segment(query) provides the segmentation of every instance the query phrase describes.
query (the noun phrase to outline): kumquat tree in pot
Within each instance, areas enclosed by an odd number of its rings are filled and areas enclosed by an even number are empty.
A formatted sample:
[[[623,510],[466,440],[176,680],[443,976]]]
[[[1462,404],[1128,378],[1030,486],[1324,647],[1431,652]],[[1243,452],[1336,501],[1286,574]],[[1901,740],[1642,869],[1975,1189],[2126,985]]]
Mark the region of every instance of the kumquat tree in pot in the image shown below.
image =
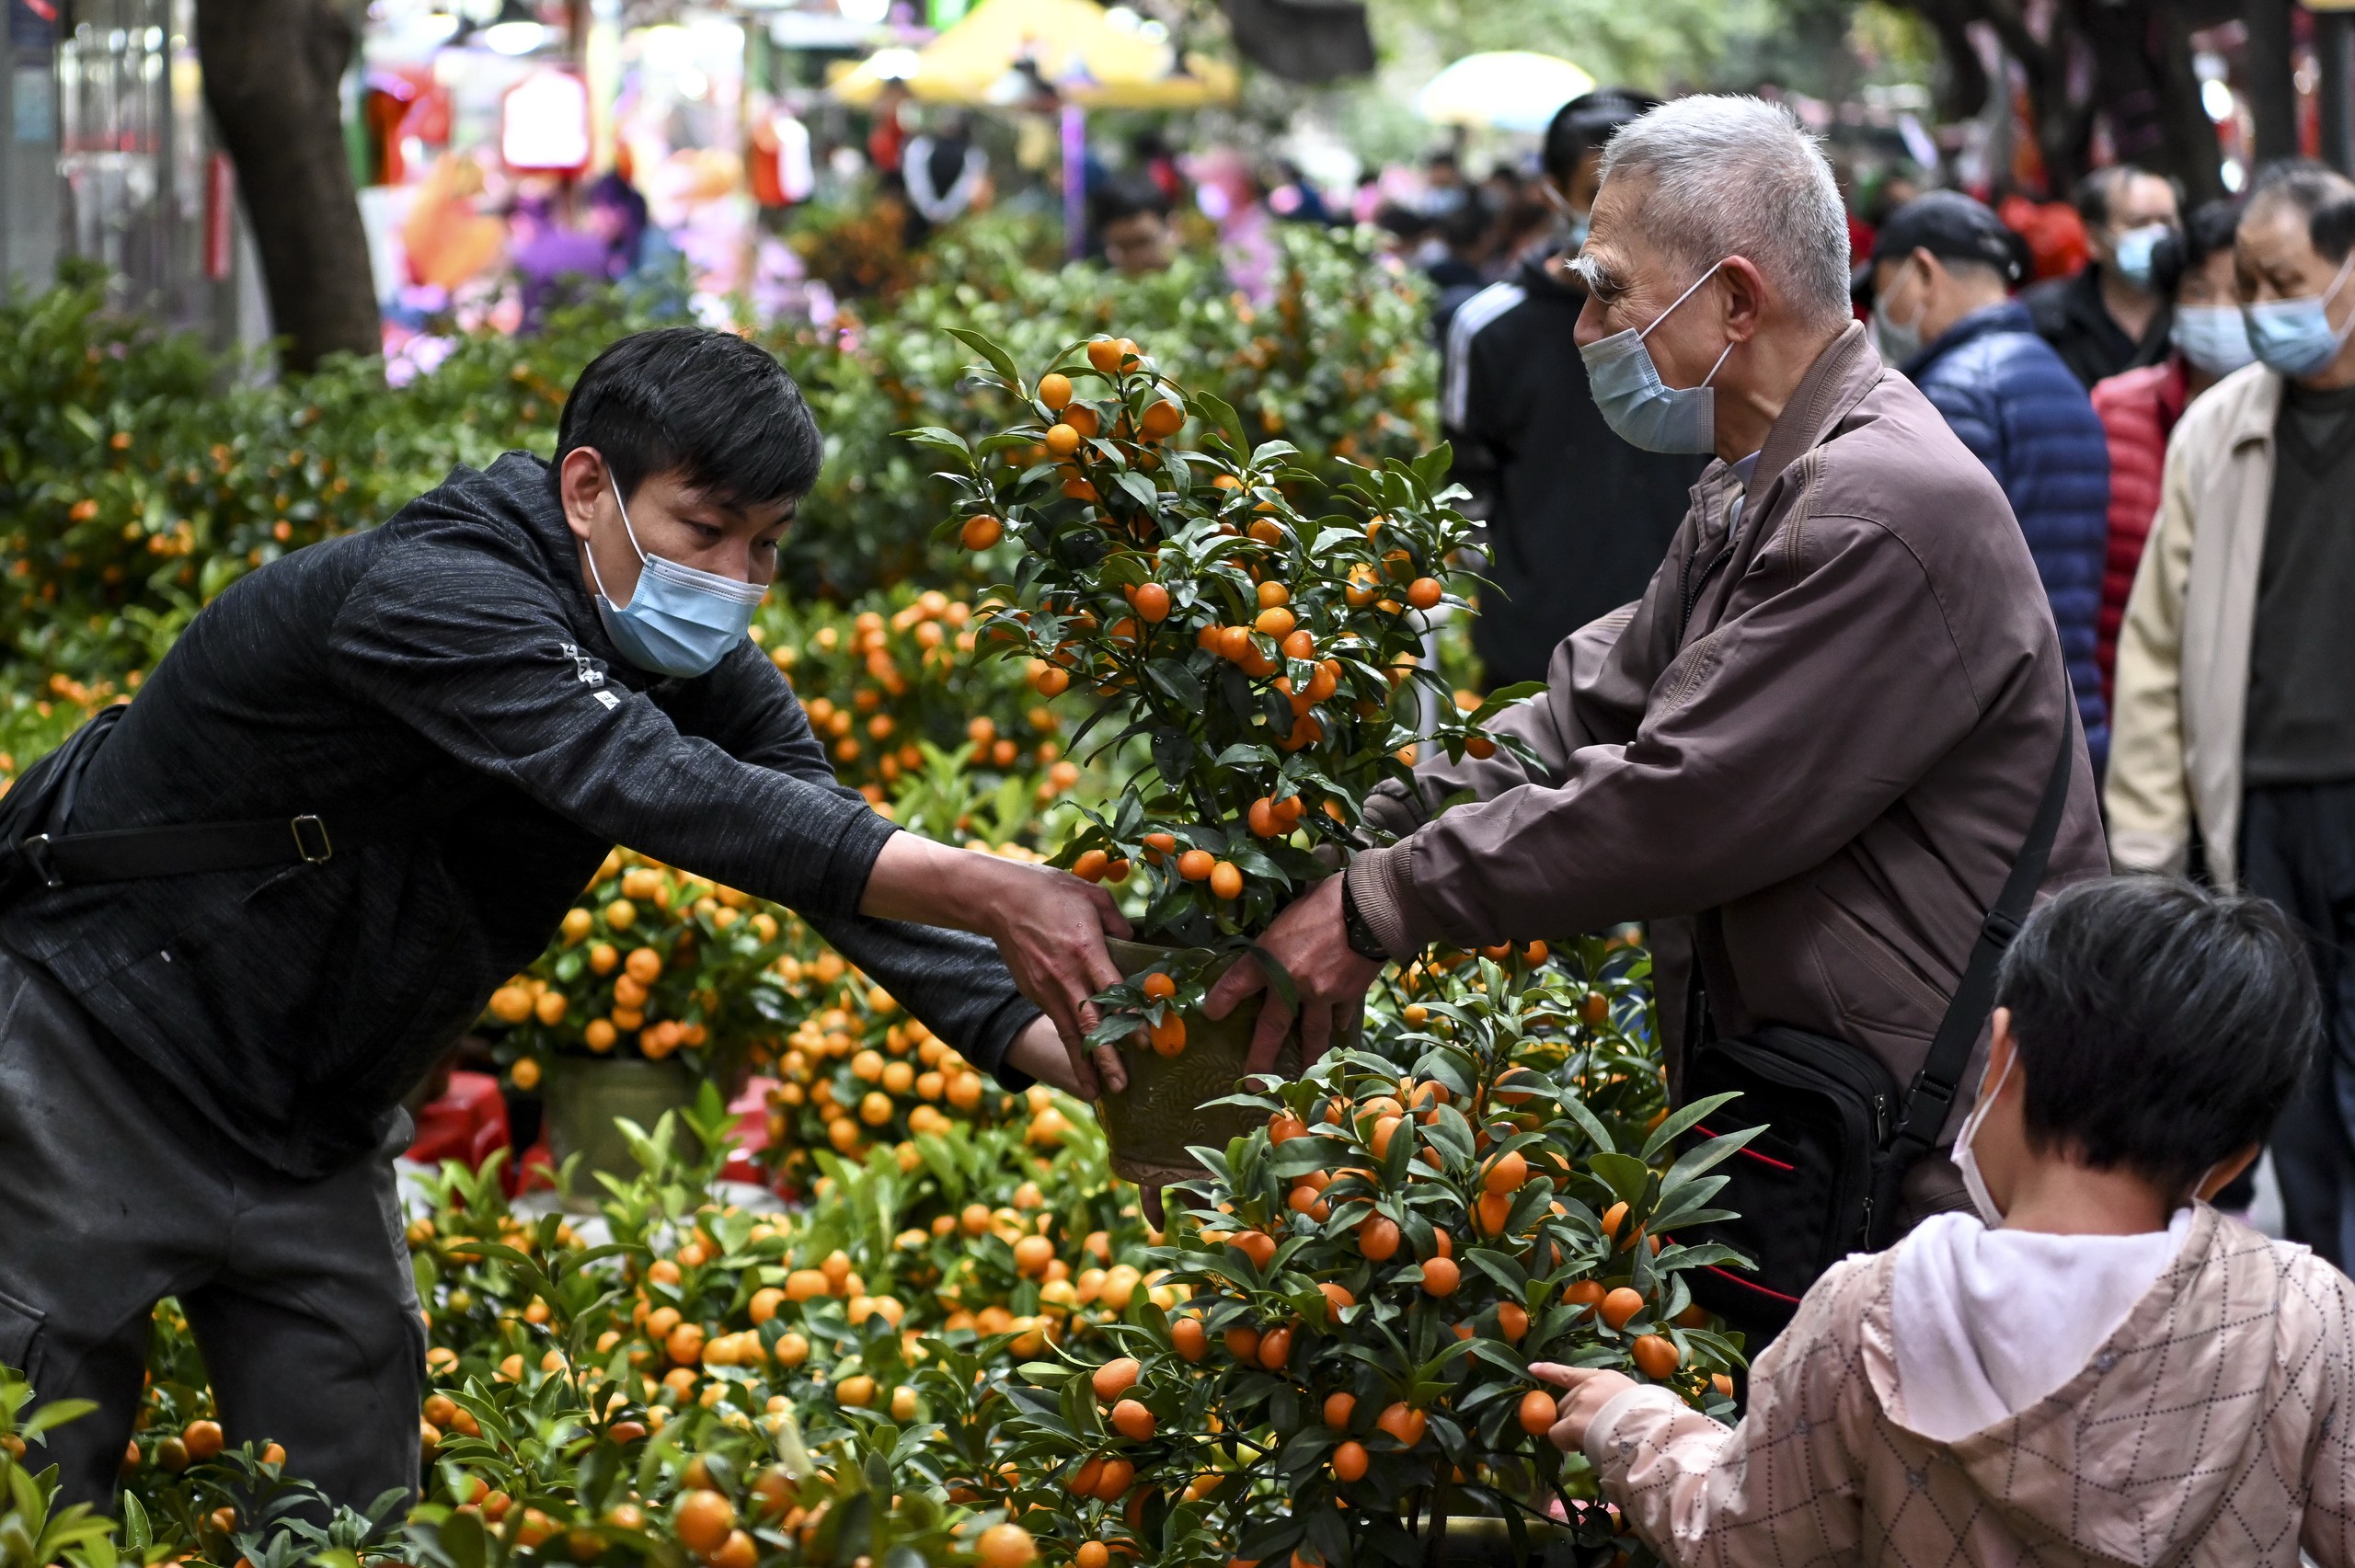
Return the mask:
[[[980,657],[1026,658],[1038,692],[1095,700],[1073,734],[1073,753],[1130,765],[1109,807],[1090,812],[1052,859],[1083,877],[1126,887],[1144,942],[1115,946],[1130,979],[1102,995],[1097,1044],[1142,1038],[1127,1092],[1102,1105],[1118,1172],[1143,1183],[1182,1180],[1195,1169],[1185,1147],[1231,1136],[1235,1114],[1201,1110],[1237,1079],[1256,1010],[1248,1004],[1215,1028],[1198,1011],[1207,988],[1287,903],[1334,868],[1344,847],[1378,841],[1361,807],[1375,783],[1407,776],[1418,744],[1481,756],[1514,742],[1488,735],[1486,721],[1534,687],[1507,688],[1464,711],[1437,673],[1418,664],[1432,612],[1452,601],[1448,562],[1469,540],[1442,448],[1415,461],[1311,468],[1289,442],[1247,443],[1235,411],[1212,395],[1185,394],[1133,341],[1100,337],[1067,349],[1031,382],[986,338],[957,332],[985,361],[972,375],[1022,406],[1015,423],[976,443],[941,428],[908,432],[947,460],[959,502],[945,529],[976,552],[1017,545],[1012,579],[989,601],[976,635]]]
[[[1369,1017],[1363,1043],[1332,1051],[1296,1082],[1233,1100],[1256,1124],[1223,1149],[1198,1149],[1202,1169],[1153,1260],[1169,1288],[1083,1341],[1024,1361],[1001,1398],[975,1402],[936,1391],[935,1416],[966,1438],[973,1464],[1010,1460],[1021,1481],[1009,1501],[1078,1563],[1240,1562],[1296,1567],[1427,1561],[1443,1535],[1453,1554],[1522,1563],[1551,1539],[1597,1562],[1636,1546],[1599,1496],[1585,1460],[1550,1445],[1557,1399],[1528,1369],[1537,1360],[1618,1368],[1729,1418],[1740,1347],[1693,1304],[1685,1276],[1729,1255],[1719,1245],[1680,1245],[1676,1230],[1710,1218],[1723,1178],[1709,1173],[1740,1141],[1720,1139],[1680,1157],[1676,1140],[1711,1104],[1671,1113],[1648,1047],[1642,954],[1589,938],[1550,965],[1543,944],[1496,959],[1450,956],[1411,967]]]

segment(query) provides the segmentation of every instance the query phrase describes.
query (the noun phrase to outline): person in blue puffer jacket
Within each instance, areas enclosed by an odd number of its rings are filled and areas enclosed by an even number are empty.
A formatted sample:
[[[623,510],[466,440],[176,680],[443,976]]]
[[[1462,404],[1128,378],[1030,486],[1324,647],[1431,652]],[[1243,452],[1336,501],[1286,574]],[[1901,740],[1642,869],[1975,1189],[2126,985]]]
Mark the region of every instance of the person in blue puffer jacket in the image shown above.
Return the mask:
[[[2105,433],[2083,384],[2036,331],[2028,309],[2009,294],[2021,274],[2018,243],[1989,208],[1958,192],[1937,190],[1900,207],[1879,232],[1870,262],[1859,271],[1858,287],[1870,292],[1875,336],[1883,356],[1918,386],[2004,488],[2036,561],[2068,664],[2097,776],[2106,765],[2109,725],[2095,652],[2107,549],[2109,467]]]

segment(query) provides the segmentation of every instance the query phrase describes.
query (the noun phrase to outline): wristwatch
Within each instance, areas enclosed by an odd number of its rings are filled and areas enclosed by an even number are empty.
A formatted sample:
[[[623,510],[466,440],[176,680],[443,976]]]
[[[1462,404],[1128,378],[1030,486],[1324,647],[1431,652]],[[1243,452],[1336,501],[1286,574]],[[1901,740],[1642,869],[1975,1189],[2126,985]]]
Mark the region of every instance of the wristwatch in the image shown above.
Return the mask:
[[[1352,952],[1370,960],[1387,963],[1390,955],[1360,911],[1345,869],[1340,875],[1342,878],[1342,916],[1346,943]]]

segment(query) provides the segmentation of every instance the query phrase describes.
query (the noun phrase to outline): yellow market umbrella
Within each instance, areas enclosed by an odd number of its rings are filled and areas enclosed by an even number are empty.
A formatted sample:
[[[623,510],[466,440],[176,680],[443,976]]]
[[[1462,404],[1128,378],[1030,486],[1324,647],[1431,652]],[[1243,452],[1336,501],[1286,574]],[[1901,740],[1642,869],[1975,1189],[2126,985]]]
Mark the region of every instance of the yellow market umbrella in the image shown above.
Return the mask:
[[[1571,62],[1535,52],[1504,51],[1478,53],[1460,59],[1438,74],[1418,95],[1415,107],[1421,117],[1435,123],[1542,133],[1563,105],[1595,87],[1594,78]]]
[[[1236,77],[1231,66],[1189,55],[1180,70],[1168,45],[1114,26],[1093,0],[983,0],[973,10],[920,51],[887,50],[845,72],[830,84],[833,96],[855,106],[871,103],[889,81],[901,80],[919,100],[979,107],[1018,102],[1028,96],[1025,64],[1068,102],[1094,109],[1181,109],[1233,100]]]

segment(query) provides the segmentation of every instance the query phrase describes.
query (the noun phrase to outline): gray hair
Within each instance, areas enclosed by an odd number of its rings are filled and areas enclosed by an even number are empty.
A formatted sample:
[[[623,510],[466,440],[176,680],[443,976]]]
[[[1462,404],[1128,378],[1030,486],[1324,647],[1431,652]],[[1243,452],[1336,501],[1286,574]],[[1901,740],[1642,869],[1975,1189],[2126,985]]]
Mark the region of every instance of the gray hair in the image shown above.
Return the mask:
[[[1621,128],[1605,147],[1601,170],[1603,185],[1622,177],[1648,181],[1652,189],[1643,212],[1643,235],[1693,278],[1733,254],[1744,256],[1802,315],[1844,319],[1850,312],[1850,257],[1845,210],[1830,165],[1818,142],[1785,109],[1749,96],[1691,96],[1666,103]]]
[[[2308,236],[2318,255],[2333,265],[2342,264],[2355,248],[2355,183],[2332,169],[2294,165],[2276,168],[2260,176],[2245,209],[2244,218],[2261,215],[2277,204],[2287,204],[2306,218]]]

